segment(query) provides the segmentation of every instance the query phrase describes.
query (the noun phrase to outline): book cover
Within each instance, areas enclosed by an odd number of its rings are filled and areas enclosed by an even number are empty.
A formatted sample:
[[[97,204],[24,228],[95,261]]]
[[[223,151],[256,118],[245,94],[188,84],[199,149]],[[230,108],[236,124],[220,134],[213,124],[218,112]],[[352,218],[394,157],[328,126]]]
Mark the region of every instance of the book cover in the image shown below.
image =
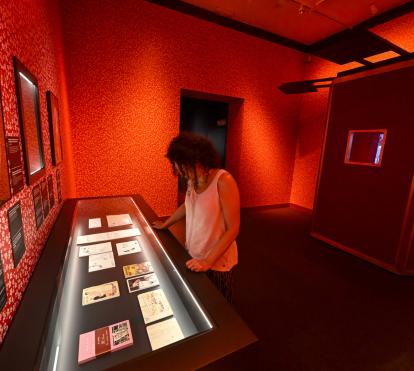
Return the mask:
[[[159,282],[157,277],[154,273],[127,279],[127,283],[128,289],[130,293],[137,291],[143,290],[151,287],[159,285]]]
[[[123,267],[123,270],[125,278],[128,278],[145,274],[153,272],[153,268],[150,262],[146,261],[145,262],[134,264],[128,265]]]
[[[106,353],[111,351],[111,347],[110,336],[109,327],[104,327],[96,330],[95,331],[95,355],[98,356]]]
[[[132,334],[129,319],[121,322],[108,326],[97,329],[96,330],[81,334],[79,338],[78,363],[81,364],[93,360],[98,356],[125,348],[133,344]]]
[[[143,316],[145,324],[147,324],[169,316],[173,316],[173,312],[169,303],[162,289],[158,289],[143,293],[137,296],[139,303]]]
[[[111,342],[111,351],[119,350],[127,347],[133,344],[132,335],[129,320],[117,323],[110,326]]]
[[[90,287],[83,289],[82,294],[82,304],[83,306],[114,298],[120,296],[119,286],[117,280],[112,282],[106,283],[99,285]]]

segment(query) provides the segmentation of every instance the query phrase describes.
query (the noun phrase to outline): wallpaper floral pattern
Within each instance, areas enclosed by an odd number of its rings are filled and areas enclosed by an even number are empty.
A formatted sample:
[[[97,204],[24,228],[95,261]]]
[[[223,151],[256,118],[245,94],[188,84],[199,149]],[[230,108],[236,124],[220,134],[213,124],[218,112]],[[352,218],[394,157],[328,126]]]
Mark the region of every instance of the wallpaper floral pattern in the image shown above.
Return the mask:
[[[51,175],[53,179],[55,200],[57,200],[56,177],[56,167],[52,167],[48,128],[46,98],[46,89],[59,93],[58,69],[54,49],[55,41],[54,37],[55,31],[50,21],[52,8],[47,0],[20,1],[0,0],[0,77],[5,130],[5,136],[20,137],[13,65],[13,56],[17,57],[38,79],[42,134],[46,168],[46,175],[30,187],[26,185],[23,189],[0,207],[0,250],[7,296],[7,302],[0,314],[0,343],[2,342],[21,300],[46,240],[60,209],[60,205],[56,202],[39,229],[37,230],[35,221],[32,188]],[[14,267],[7,212],[18,201],[21,205],[26,250],[17,267]],[[65,167],[63,163],[58,166],[62,174]]]

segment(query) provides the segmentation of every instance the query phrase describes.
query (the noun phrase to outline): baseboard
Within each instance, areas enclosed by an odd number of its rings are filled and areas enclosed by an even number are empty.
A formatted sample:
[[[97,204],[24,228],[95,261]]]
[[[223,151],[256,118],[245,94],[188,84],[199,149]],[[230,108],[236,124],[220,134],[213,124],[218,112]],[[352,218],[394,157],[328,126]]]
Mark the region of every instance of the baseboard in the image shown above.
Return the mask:
[[[289,202],[289,207],[296,209],[308,215],[312,215],[313,213],[313,209],[310,209],[296,204],[290,203]]]
[[[359,258],[377,266],[395,274],[400,275],[412,275],[411,273],[405,272],[403,273],[399,271],[393,266],[389,264],[385,263],[370,256],[362,253],[355,249],[344,245],[340,243],[323,236],[318,233],[314,232],[310,232],[311,236],[322,241],[339,249],[343,251]]]
[[[240,209],[245,210],[254,211],[269,210],[279,208],[283,208],[288,207],[291,205],[288,203],[281,203],[281,204],[263,205],[257,206],[253,206],[243,207]]]

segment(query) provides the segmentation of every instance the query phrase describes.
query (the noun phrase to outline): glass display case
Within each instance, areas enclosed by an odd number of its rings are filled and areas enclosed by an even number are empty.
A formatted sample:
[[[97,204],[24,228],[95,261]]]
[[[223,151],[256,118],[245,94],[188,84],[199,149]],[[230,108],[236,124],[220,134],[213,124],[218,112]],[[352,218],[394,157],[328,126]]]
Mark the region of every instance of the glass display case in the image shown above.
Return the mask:
[[[42,370],[72,370],[133,369],[139,366],[152,367],[171,366],[171,361],[182,365],[182,369],[199,367],[240,348],[256,340],[254,336],[204,275],[191,272],[185,269],[186,252],[178,243],[173,247],[161,237],[167,232],[154,233],[147,218],[155,215],[142,200],[136,197],[112,197],[78,200],[72,222],[72,230],[57,286],[57,290],[43,337],[42,348],[38,355],[37,366]],[[147,206],[147,213],[142,213]]]

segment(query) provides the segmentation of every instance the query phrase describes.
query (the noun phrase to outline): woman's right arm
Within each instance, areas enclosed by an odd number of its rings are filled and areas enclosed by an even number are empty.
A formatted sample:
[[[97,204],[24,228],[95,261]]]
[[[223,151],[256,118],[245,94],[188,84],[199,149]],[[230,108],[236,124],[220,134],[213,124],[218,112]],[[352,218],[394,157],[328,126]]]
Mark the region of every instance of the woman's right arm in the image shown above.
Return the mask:
[[[185,203],[182,203],[176,210],[166,221],[158,220],[157,220],[152,223],[152,227],[156,229],[164,229],[169,228],[169,227],[185,217],[186,216]]]

